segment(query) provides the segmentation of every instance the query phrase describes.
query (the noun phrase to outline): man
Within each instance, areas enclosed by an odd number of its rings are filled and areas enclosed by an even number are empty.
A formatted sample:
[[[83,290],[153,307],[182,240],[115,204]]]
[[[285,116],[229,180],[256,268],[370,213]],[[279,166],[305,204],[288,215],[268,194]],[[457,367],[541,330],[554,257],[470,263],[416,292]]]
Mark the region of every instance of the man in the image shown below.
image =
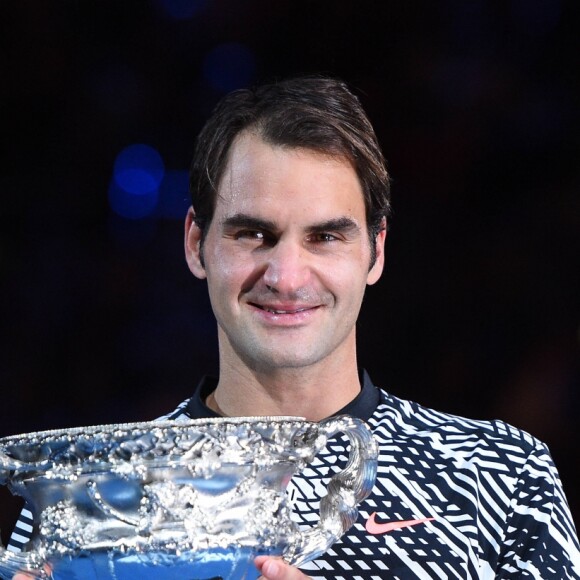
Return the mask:
[[[389,177],[372,128],[358,101],[341,81],[309,76],[233,93],[220,103],[199,136],[191,171],[192,206],[185,223],[185,248],[188,266],[196,277],[205,279],[218,325],[220,378],[203,380],[194,395],[169,416],[175,419],[215,416],[298,415],[315,421],[339,413],[349,413],[368,421],[380,446],[378,477],[371,496],[360,505],[359,521],[327,553],[299,570],[276,558],[260,557],[255,563],[265,579],[332,578],[366,579],[399,578],[580,578],[580,552],[574,527],[556,470],[545,446],[531,436],[501,422],[474,421],[443,414],[394,397],[376,388],[366,373],[357,367],[355,326],[366,285],[375,283],[382,274],[389,207]],[[338,439],[303,473],[290,483],[298,523],[309,525],[317,511],[318,491],[346,452],[346,443]]]

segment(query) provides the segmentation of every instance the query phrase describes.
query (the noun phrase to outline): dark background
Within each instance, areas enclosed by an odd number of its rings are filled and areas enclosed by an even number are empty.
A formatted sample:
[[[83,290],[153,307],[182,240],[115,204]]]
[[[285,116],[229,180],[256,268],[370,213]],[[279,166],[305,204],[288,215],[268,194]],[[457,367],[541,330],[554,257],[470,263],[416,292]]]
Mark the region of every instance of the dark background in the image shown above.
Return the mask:
[[[579,437],[580,195],[578,3],[553,0],[455,1],[175,0],[82,0],[22,1],[1,3],[0,32],[1,149],[0,154],[0,435],[58,427],[155,418],[188,396],[203,373],[217,371],[216,332],[204,284],[191,277],[182,255],[182,218],[187,207],[185,177],[197,131],[219,97],[231,89],[286,75],[320,72],[343,77],[359,95],[376,128],[393,176],[393,217],[388,238],[387,269],[381,282],[369,290],[359,325],[359,355],[375,382],[393,393],[439,409],[476,418],[501,418],[547,441],[558,466],[577,522],[580,515]],[[166,170],[159,189],[131,199],[146,203],[132,218],[115,199],[114,168],[118,153],[133,144],[145,144],[157,150]],[[3,489],[0,523],[5,538],[17,508]]]

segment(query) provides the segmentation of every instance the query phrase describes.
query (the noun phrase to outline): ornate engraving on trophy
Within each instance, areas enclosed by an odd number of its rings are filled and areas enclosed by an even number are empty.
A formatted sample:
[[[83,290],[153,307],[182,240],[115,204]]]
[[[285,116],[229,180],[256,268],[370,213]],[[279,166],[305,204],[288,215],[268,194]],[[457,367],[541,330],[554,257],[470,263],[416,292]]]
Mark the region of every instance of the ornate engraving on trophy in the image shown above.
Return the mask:
[[[368,428],[361,421],[345,416],[314,423],[291,417],[198,420],[186,422],[154,422],[53,431],[10,437],[0,440],[0,476],[14,492],[25,497],[34,508],[38,528],[31,543],[31,551],[19,554],[0,552],[0,573],[7,577],[22,568],[31,570],[37,577],[46,577],[42,566],[50,564],[54,577],[127,579],[155,566],[155,578],[197,577],[202,578],[257,578],[253,560],[258,554],[279,554],[298,565],[325,551],[356,520],[358,503],[370,493],[376,473],[376,445]],[[328,439],[341,431],[351,439],[351,453],[345,469],[331,478],[326,496],[321,499],[321,521],[308,531],[297,529],[284,491],[293,475],[300,472],[325,446]]]

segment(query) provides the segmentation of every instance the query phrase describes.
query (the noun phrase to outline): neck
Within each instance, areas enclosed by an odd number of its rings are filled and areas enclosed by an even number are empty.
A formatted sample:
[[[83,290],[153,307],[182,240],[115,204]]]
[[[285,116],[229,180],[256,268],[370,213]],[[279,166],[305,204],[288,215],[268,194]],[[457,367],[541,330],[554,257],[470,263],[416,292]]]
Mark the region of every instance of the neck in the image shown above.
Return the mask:
[[[279,368],[262,371],[253,370],[244,365],[231,364],[227,361],[221,361],[218,386],[205,403],[218,414],[226,416],[299,416],[314,421],[318,421],[335,413],[352,401],[359,393],[361,388],[355,356],[349,361],[336,361],[299,368]]]

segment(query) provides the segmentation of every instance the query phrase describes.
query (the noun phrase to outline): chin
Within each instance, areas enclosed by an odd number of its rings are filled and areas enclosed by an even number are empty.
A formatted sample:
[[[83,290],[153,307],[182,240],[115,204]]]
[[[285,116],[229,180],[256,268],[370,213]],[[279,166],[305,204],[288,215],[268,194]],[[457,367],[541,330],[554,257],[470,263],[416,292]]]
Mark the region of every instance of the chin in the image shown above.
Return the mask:
[[[292,353],[285,349],[283,352],[274,352],[262,353],[258,357],[255,353],[246,360],[249,367],[261,372],[269,372],[273,369],[281,370],[284,369],[299,369],[311,366],[325,357],[312,352],[298,352]]]

